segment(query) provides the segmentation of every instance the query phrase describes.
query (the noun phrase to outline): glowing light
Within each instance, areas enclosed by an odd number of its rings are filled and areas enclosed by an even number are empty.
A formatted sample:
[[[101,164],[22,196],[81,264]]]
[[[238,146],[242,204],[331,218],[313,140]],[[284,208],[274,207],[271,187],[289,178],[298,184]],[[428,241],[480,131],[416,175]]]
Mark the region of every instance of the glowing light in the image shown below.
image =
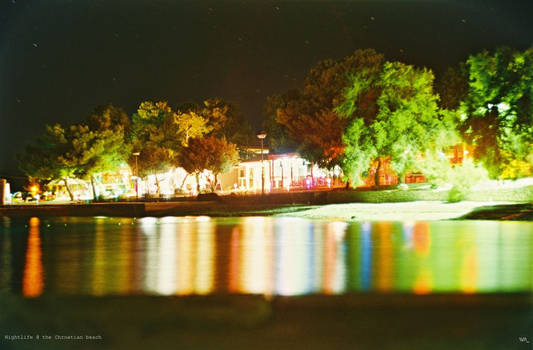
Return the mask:
[[[170,295],[174,293],[176,289],[176,283],[175,279],[176,275],[175,271],[176,265],[176,240],[174,227],[169,225],[162,225],[161,228],[159,246],[159,254],[157,284],[157,291],[161,294],[166,295]]]
[[[308,233],[308,227],[311,223],[304,220],[281,220],[278,222],[276,236],[276,284],[275,290],[280,295],[297,295],[309,293],[311,290],[311,286],[307,277],[311,274],[309,269],[313,267],[308,264],[309,256],[312,253],[311,246],[305,242],[309,238]]]
[[[32,217],[29,222],[30,226],[28,241],[28,246],[26,254],[26,263],[23,278],[23,295],[30,298],[37,297],[42,294],[44,284],[43,281],[43,268],[41,258],[42,255],[41,250],[41,245],[39,227],[39,219],[36,217]]]
[[[177,275],[177,290],[175,294],[182,295],[192,294],[194,290],[193,285],[193,281],[195,273],[195,269],[194,260],[196,256],[196,246],[193,242],[193,223],[190,218],[186,218],[187,222],[182,225],[179,234],[179,239],[177,245]]]
[[[157,218],[153,217],[145,217],[138,220],[140,223],[142,230],[142,232],[146,235],[154,235],[156,232]]]
[[[92,289],[92,293],[95,295],[100,295],[104,294],[106,271],[105,247],[104,232],[103,222],[97,219],[95,228],[96,234],[94,244],[93,272]]]
[[[431,237],[429,233],[429,226],[427,222],[419,222],[414,225],[413,231],[413,240],[414,248],[415,252],[423,256],[425,256],[429,254],[431,242]]]
[[[230,292],[235,293],[240,292],[240,260],[241,262],[240,239],[241,235],[240,228],[237,226],[232,229],[230,241],[230,256],[228,276],[228,288]]]
[[[472,247],[465,255],[461,269],[461,290],[465,293],[474,293],[476,290],[477,279],[478,269],[478,263],[476,247]]]
[[[214,224],[207,221],[202,221],[198,223],[197,243],[198,242],[196,266],[196,273],[195,290],[197,294],[209,294],[214,288],[214,263],[215,256],[214,252],[215,248],[214,233]]]
[[[346,273],[344,263],[345,259],[343,246],[345,233],[346,223],[340,222],[334,222],[328,223],[326,227],[324,262],[324,267],[323,271],[324,275],[323,279],[324,283],[323,289],[326,294],[337,294],[343,292],[345,288]]]
[[[155,218],[144,218],[140,220],[142,231],[146,236],[145,243],[145,247],[146,251],[144,265],[145,272],[144,273],[144,289],[155,293],[159,293],[158,287],[159,267],[159,250],[160,242],[157,232],[158,228]]]
[[[167,216],[159,219],[160,222],[165,224],[172,223],[178,223],[179,221],[180,220],[176,217],[171,216]]]
[[[376,261],[378,267],[376,272],[376,286],[379,291],[390,291],[393,287],[393,266],[394,262],[393,258],[393,244],[391,240],[392,227],[392,223],[376,223],[378,243],[376,246],[377,250]]]
[[[243,218],[242,246],[247,248],[243,250],[240,269],[241,274],[241,291],[251,293],[264,293],[266,289],[266,282],[265,278],[267,266],[266,260],[264,224],[264,218],[259,217]]]
[[[413,292],[416,294],[420,295],[427,294],[431,292],[431,280],[429,271],[426,269],[422,269],[417,277],[416,281],[413,288]]]

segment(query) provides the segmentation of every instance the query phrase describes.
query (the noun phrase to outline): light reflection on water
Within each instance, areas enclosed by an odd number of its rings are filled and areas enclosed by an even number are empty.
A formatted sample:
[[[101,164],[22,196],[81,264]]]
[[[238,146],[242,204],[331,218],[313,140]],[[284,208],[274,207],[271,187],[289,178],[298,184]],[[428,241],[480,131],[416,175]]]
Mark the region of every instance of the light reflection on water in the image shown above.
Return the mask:
[[[303,219],[250,217],[225,219],[210,219],[206,217],[122,219],[123,218],[64,218],[44,219],[32,218],[26,221],[11,221],[4,218],[0,231],[0,290],[35,297],[43,294],[86,294],[90,295],[137,294],[183,295],[219,293],[247,293],[271,295],[338,294],[353,292],[405,292],[419,294],[442,292],[478,293],[483,292],[532,292],[533,286],[533,223],[525,222],[455,221],[437,222],[378,222],[348,223],[336,221],[315,221]]]

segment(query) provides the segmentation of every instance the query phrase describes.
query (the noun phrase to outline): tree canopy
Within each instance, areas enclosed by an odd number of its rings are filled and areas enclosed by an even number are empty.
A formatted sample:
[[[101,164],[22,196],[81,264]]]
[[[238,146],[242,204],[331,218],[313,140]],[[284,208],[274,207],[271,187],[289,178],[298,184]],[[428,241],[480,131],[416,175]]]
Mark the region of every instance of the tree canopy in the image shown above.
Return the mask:
[[[125,120],[125,112],[110,105],[102,108],[97,108],[85,123],[71,125],[65,129],[59,125],[46,126],[45,133],[38,139],[36,144],[30,145],[18,156],[20,167],[28,176],[46,181],[63,179],[70,196],[74,199],[68,185],[68,177],[75,177],[92,180],[93,196],[97,197],[94,182],[94,175],[102,172],[113,171],[125,161],[129,154],[129,148],[125,141],[124,126]]]
[[[437,141],[439,132],[444,130],[444,115],[440,114],[437,105],[438,96],[433,93],[433,73],[426,69],[420,69],[398,62],[384,62],[381,66],[362,69],[352,74],[350,86],[345,90],[345,99],[336,110],[347,121],[348,125],[343,135],[343,140],[346,146],[343,167],[345,174],[351,175],[352,181],[357,181],[361,173],[368,169],[372,160],[377,159],[375,184],[379,185],[379,172],[383,157],[390,157],[391,164],[400,176],[400,182],[407,170],[413,166],[420,153]]]
[[[499,177],[512,162],[529,162],[530,170],[533,162],[532,152],[533,144],[533,47],[521,53],[505,47],[498,49],[493,53],[486,51],[470,56],[466,63],[468,76],[468,93],[461,105],[462,119],[461,128],[466,139],[474,145],[474,157],[483,162],[492,177]]]
[[[346,118],[340,118],[335,109],[344,99],[343,91],[349,84],[351,75],[362,70],[372,70],[380,66],[384,57],[371,49],[354,51],[354,54],[340,60],[327,60],[321,61],[311,69],[304,83],[304,88],[300,91],[294,91],[289,94],[283,95],[277,106],[276,121],[284,127],[283,131],[298,145],[298,150],[307,160],[325,167],[330,167],[341,164],[344,148],[342,137],[347,120]]]
[[[66,188],[72,201],[74,199],[71,191],[68,185],[68,178],[74,176],[77,170],[77,166],[72,166],[62,161],[61,156],[66,154],[70,148],[65,135],[65,130],[59,125],[49,126],[47,125],[42,136],[38,137],[35,143],[27,145],[21,153],[17,154],[17,158],[20,168],[26,175],[32,179],[37,179],[41,181],[48,182],[61,179],[65,182]]]
[[[197,183],[197,191],[200,193],[199,176],[204,170],[208,170],[212,171],[215,177],[213,188],[216,184],[218,174],[228,170],[238,162],[238,153],[235,145],[227,141],[223,138],[217,138],[213,136],[202,138],[191,138],[188,145],[180,154],[179,159],[180,164],[188,173],[195,174]]]

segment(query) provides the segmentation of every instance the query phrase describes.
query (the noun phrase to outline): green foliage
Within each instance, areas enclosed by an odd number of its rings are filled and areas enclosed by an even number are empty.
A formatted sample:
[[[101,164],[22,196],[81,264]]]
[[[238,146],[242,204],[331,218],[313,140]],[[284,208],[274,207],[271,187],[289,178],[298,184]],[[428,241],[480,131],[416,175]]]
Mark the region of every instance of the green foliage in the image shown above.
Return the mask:
[[[170,168],[175,161],[175,155],[185,141],[184,137],[179,137],[178,128],[175,122],[175,114],[165,101],[156,102],[146,101],[141,103],[136,113],[131,116],[131,133],[130,137],[133,152],[139,152],[139,156],[130,156],[129,163],[131,168],[138,167],[138,172],[139,176],[144,177],[150,174],[166,171]]]
[[[127,125],[127,117],[122,110],[109,105],[96,109],[85,124],[77,124],[64,128],[59,125],[47,126],[44,133],[35,144],[28,145],[18,157],[21,170],[28,176],[44,181],[63,179],[72,200],[73,196],[68,187],[68,178],[73,177],[91,179],[94,194],[94,176],[100,172],[113,171],[125,161],[129,154],[129,148],[125,141],[124,129]]]
[[[426,149],[445,142],[446,128],[453,124],[453,114],[439,111],[437,105],[438,97],[432,92],[433,74],[425,69],[420,69],[398,62],[384,62],[381,66],[361,70],[352,75],[350,85],[345,91],[345,101],[335,110],[349,123],[342,137],[346,146],[343,167],[344,173],[352,175],[352,179],[356,180],[361,172],[367,170],[372,159],[389,156],[392,166],[402,179],[406,171],[413,167],[418,156]]]
[[[200,115],[193,110],[188,110],[186,111],[179,111],[175,114],[174,119],[178,129],[178,134],[184,135],[181,142],[183,146],[187,146],[189,138],[195,138],[200,137],[212,131],[213,127],[208,125],[208,119]]]
[[[344,148],[342,137],[347,122],[346,118],[340,118],[336,111],[335,107],[344,100],[343,90],[349,85],[351,75],[363,70],[371,71],[380,66],[383,60],[383,56],[370,49],[355,51],[353,55],[337,61],[333,60],[323,60],[311,69],[305,81],[303,90],[288,93],[279,97],[272,97],[272,104],[276,109],[276,121],[283,126],[282,132],[287,134],[298,147],[300,154],[309,161],[325,167],[330,167],[341,164]]]
[[[193,138],[198,138],[207,135],[226,138],[228,140],[235,143],[246,144],[251,137],[251,127],[238,107],[233,103],[225,101],[219,98],[213,98],[204,101],[201,105],[191,103],[183,104],[177,108],[177,115],[176,122],[181,133],[186,133],[186,139]]]
[[[99,130],[92,130],[86,125],[73,125],[68,129],[67,136],[70,145],[70,149],[67,153],[60,156],[59,158],[63,163],[76,168],[74,175],[80,178],[90,178],[96,174],[103,172],[114,171],[126,160],[129,154],[128,149],[124,144],[124,136],[122,128]]]
[[[483,167],[475,163],[469,158],[464,159],[462,164],[452,165],[442,152],[428,152],[425,156],[416,162],[416,167],[422,171],[428,182],[436,186],[451,186],[448,196],[448,201],[453,202],[461,201],[470,193],[472,186],[481,181],[488,179],[488,173]]]
[[[69,150],[69,145],[65,135],[65,131],[60,125],[46,126],[43,135],[38,138],[35,143],[27,145],[22,153],[16,155],[19,165],[19,167],[23,173],[32,178],[47,182],[53,180],[60,179],[73,176],[77,169],[75,166],[69,166],[60,160],[60,156],[66,154]]]
[[[126,136],[129,132],[131,127],[129,118],[126,112],[122,108],[109,104],[105,105],[97,106],[87,120],[87,124],[91,130],[108,130],[115,129],[113,130],[123,129]]]
[[[533,47],[523,52],[514,51],[508,48],[499,48],[492,54],[487,51],[469,57],[467,64],[469,83],[469,91],[461,106],[463,117],[461,128],[465,138],[475,146],[474,157],[478,160],[482,161],[493,178],[505,177],[505,169],[514,161],[527,161],[533,139]]]
[[[131,156],[129,161],[130,166],[138,168],[139,175],[143,177],[150,174],[166,171],[173,166],[189,166],[186,157],[181,156],[183,152],[188,152],[189,141],[193,139],[201,139],[207,136],[213,136],[219,138],[226,138],[231,141],[236,140],[241,142],[249,137],[250,128],[237,106],[217,98],[205,100],[201,105],[190,103],[179,105],[175,111],[164,101],[155,102],[147,101],[141,103],[137,112],[132,115],[131,121],[131,143],[134,151],[139,152],[139,156]]]
[[[461,165],[457,165],[452,168],[450,176],[452,183],[452,187],[448,194],[448,202],[457,202],[463,200],[471,191],[471,187],[480,181],[489,177],[485,169],[473,163],[470,159],[465,159]]]
[[[435,89],[439,96],[439,107],[449,110],[457,110],[460,106],[462,101],[464,100],[468,93],[468,74],[466,64],[461,64],[457,67],[449,67],[444,74],[436,79],[435,85]]]

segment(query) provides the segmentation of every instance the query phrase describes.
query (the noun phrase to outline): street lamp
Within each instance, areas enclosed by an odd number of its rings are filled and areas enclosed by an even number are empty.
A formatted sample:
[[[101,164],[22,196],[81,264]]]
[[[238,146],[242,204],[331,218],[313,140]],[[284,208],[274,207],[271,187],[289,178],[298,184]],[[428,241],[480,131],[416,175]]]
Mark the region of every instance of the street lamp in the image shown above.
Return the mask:
[[[264,189],[265,181],[264,172],[263,155],[264,139],[266,138],[267,134],[265,131],[261,131],[256,134],[257,138],[261,140],[261,157],[262,183],[262,195],[264,195]]]
[[[138,178],[139,180],[138,173],[138,157],[140,154],[140,152],[133,152],[132,154],[135,158],[135,165],[136,163],[135,172],[135,181],[136,199],[138,200],[139,197],[138,192]]]

